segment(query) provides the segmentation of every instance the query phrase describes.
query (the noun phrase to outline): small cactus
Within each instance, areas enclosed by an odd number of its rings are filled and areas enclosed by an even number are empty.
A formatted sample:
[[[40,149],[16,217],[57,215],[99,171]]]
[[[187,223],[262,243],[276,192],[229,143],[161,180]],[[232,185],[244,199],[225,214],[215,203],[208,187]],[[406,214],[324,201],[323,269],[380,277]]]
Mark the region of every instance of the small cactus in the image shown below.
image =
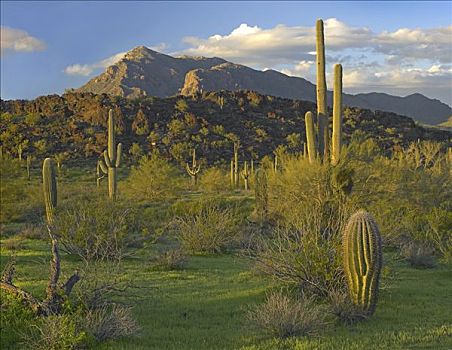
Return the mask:
[[[42,178],[43,176],[43,190],[47,221],[48,225],[51,226],[54,221],[54,212],[57,205],[57,187],[55,166],[54,161],[50,158],[46,158],[43,163]]]
[[[344,270],[348,285],[349,292],[353,303],[362,309],[367,315],[371,315],[375,311],[377,300],[380,273],[382,266],[382,251],[380,234],[374,218],[364,210],[360,210],[351,216],[344,231],[343,238],[343,254]]]
[[[189,174],[192,179],[193,185],[196,186],[197,182],[197,178],[198,174],[200,171],[200,166],[201,165],[197,164],[196,156],[196,152],[194,148],[193,150],[192,157],[192,164],[191,168],[190,166],[187,162],[186,167],[187,173]]]
[[[108,150],[105,150],[103,154],[105,159],[99,163],[101,169],[104,173],[108,175],[109,193],[109,198],[113,200],[117,199],[116,198],[117,186],[117,168],[121,165],[122,151],[122,145],[120,142],[116,147],[115,140],[115,128],[113,112],[110,108],[109,112],[108,127]]]
[[[241,170],[241,175],[244,181],[244,188],[246,192],[249,188],[249,178],[251,174],[248,169],[248,163],[246,160],[244,163],[244,167],[242,171]]]

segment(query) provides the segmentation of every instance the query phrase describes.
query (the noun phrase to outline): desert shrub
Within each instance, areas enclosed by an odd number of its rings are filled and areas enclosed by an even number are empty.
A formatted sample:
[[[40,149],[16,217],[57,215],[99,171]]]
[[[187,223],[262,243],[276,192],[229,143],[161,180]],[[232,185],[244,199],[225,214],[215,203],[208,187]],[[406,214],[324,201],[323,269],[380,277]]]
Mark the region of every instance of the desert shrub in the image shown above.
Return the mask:
[[[82,325],[86,332],[94,337],[97,341],[105,341],[111,339],[115,339],[126,336],[134,335],[139,331],[139,327],[132,315],[131,308],[129,307],[117,304],[110,305],[104,305],[101,307],[87,311],[82,320]]]
[[[333,315],[335,315],[340,322],[347,325],[351,325],[364,320],[368,318],[367,314],[360,308],[355,305],[350,298],[348,293],[345,290],[339,289],[335,290],[331,290],[328,295],[328,300],[330,304],[330,310]]]
[[[18,340],[24,332],[26,332],[30,324],[32,324],[36,321],[36,317],[32,311],[18,300],[7,295],[2,291],[0,293],[0,323],[1,327],[0,336],[0,343],[3,348],[13,348],[13,346],[17,344]]]
[[[264,303],[256,306],[248,312],[248,320],[256,327],[273,336],[283,338],[295,336],[304,336],[313,334],[319,331],[321,327],[325,325],[327,313],[323,307],[316,304],[313,298],[304,296],[293,299],[279,292],[273,292],[268,295]]]
[[[140,201],[154,201],[163,200],[174,197],[181,188],[181,178],[177,175],[181,174],[175,167],[160,157],[155,152],[149,157],[145,157],[141,159],[138,166],[132,168],[130,175],[121,188],[121,190],[127,198]]]
[[[124,256],[127,246],[131,244],[135,241],[148,234],[146,224],[142,221],[142,217],[137,209],[117,202],[92,200],[94,201],[82,201],[73,203],[59,213],[56,220],[56,232],[58,233],[60,242],[69,253],[78,255],[87,260],[110,259],[119,259]]]
[[[172,227],[176,236],[180,242],[183,248],[193,253],[214,253],[223,251],[231,246],[238,241],[239,237],[238,221],[236,215],[236,207],[228,206],[223,208],[221,204],[213,200],[201,201],[190,211],[184,214],[175,217],[172,223]]]
[[[36,350],[45,350],[76,349],[89,342],[87,335],[81,327],[77,319],[74,315],[51,315],[51,316],[39,318],[35,324],[26,331],[23,336],[23,346],[26,348]]]
[[[220,192],[225,190],[229,188],[229,180],[224,172],[219,168],[215,167],[211,167],[202,172],[199,181],[199,187],[202,191],[209,192]]]
[[[282,282],[292,284],[321,296],[327,296],[329,289],[335,289],[337,285],[342,283],[341,237],[344,226],[354,207],[354,203],[349,195],[351,179],[346,180],[346,176],[351,176],[349,171],[336,182],[332,180],[334,172],[339,170],[332,169],[327,163],[323,165],[319,163],[310,164],[307,160],[289,156],[284,162],[284,170],[277,175],[269,174],[269,207],[277,225],[267,237],[257,237],[256,249],[250,251],[250,255],[254,259],[259,270]],[[344,166],[341,171],[348,168]]]
[[[188,261],[188,257],[186,253],[182,249],[178,248],[171,248],[173,249],[168,249],[160,251],[154,258],[151,262],[153,267],[157,269],[168,270],[180,270],[186,267]]]
[[[404,259],[413,267],[418,268],[432,268],[436,266],[436,259],[434,255],[434,251],[432,248],[418,242],[410,242],[402,246],[401,250],[401,254]]]

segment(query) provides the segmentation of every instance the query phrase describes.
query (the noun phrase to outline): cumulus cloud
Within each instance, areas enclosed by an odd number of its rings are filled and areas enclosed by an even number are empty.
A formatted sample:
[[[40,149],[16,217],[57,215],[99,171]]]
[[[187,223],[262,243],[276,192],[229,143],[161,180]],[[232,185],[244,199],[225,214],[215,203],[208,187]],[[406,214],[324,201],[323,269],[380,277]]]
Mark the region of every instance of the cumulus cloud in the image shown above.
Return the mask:
[[[396,30],[377,33],[366,27],[357,27],[351,26],[335,18],[328,18],[324,23],[327,58],[329,64],[328,71],[332,70],[331,64],[339,62],[344,65],[344,89],[348,87],[352,89],[365,87],[395,89],[420,89],[425,91],[429,88],[442,89],[441,96],[449,96],[452,83],[452,72],[447,64],[452,62],[452,26],[427,29],[415,28],[400,28]],[[292,76],[299,76],[315,82],[315,26],[287,26],[282,24],[267,29],[243,23],[228,34],[216,34],[206,38],[187,37],[183,40],[189,47],[181,53],[195,56],[221,57],[234,62],[251,66],[258,69],[271,68]],[[327,78],[330,83],[332,78],[328,74]],[[448,98],[446,102],[450,103],[452,98]]]
[[[121,52],[107,58],[97,62],[90,64],[75,64],[68,66],[64,69],[64,72],[69,75],[75,75],[88,76],[96,70],[100,69],[104,69],[114,64],[119,61],[125,56],[126,52]]]
[[[41,40],[37,38],[32,36],[25,31],[4,26],[0,26],[1,49],[1,53],[4,54],[10,52],[26,52],[41,51],[46,48],[46,44]]]

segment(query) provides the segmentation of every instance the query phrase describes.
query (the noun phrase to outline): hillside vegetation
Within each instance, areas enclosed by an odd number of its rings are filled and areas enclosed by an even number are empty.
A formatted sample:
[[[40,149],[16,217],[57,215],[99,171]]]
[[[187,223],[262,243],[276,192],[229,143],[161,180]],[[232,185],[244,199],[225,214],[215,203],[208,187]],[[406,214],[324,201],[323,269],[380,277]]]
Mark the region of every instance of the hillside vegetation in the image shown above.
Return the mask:
[[[261,95],[253,91],[205,93],[189,97],[179,96],[168,98],[149,97],[135,100],[88,93],[67,93],[62,96],[54,95],[40,97],[31,101],[1,101],[0,139],[3,146],[3,151],[17,157],[20,147],[24,157],[29,154],[39,158],[52,154],[64,154],[66,158],[78,159],[83,158],[96,159],[106,147],[106,130],[108,109],[113,108],[119,136],[126,152],[137,158],[155,148],[168,159],[183,163],[189,159],[192,148],[196,148],[198,156],[210,164],[231,159],[233,142],[240,141],[241,155],[249,159],[259,159],[274,152],[278,146],[286,147],[289,152],[301,151],[306,138],[304,118],[306,111],[315,109],[315,105],[310,102],[285,99]],[[344,142],[348,143],[353,135],[364,140],[372,137],[383,150],[391,153],[394,147],[402,147],[416,140],[450,141],[451,132],[422,128],[411,119],[392,113],[345,107],[343,119]]]

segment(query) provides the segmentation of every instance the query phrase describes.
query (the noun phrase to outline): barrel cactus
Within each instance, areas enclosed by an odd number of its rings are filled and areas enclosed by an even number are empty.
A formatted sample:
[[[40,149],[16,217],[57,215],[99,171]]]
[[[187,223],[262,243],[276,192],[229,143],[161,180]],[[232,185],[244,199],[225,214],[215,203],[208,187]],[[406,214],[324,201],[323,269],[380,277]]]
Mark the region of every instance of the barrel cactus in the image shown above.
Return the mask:
[[[56,176],[55,165],[54,161],[50,158],[46,158],[43,163],[43,168],[42,172],[43,180],[43,190],[47,221],[48,225],[52,225],[54,221],[54,212],[57,205],[57,187]]]
[[[104,150],[104,160],[100,162],[101,169],[104,173],[108,175],[109,198],[113,200],[116,199],[117,185],[117,168],[121,165],[122,151],[122,145],[120,142],[116,147],[115,138],[115,125],[113,113],[111,109],[109,112],[108,127],[108,150]]]
[[[373,217],[364,210],[360,210],[352,215],[349,220],[344,231],[343,238],[343,255],[344,271],[346,276],[349,292],[353,303],[362,310],[365,314],[370,315],[375,311],[377,301],[379,284],[380,273],[382,266],[382,250],[380,234],[376,223]]]

